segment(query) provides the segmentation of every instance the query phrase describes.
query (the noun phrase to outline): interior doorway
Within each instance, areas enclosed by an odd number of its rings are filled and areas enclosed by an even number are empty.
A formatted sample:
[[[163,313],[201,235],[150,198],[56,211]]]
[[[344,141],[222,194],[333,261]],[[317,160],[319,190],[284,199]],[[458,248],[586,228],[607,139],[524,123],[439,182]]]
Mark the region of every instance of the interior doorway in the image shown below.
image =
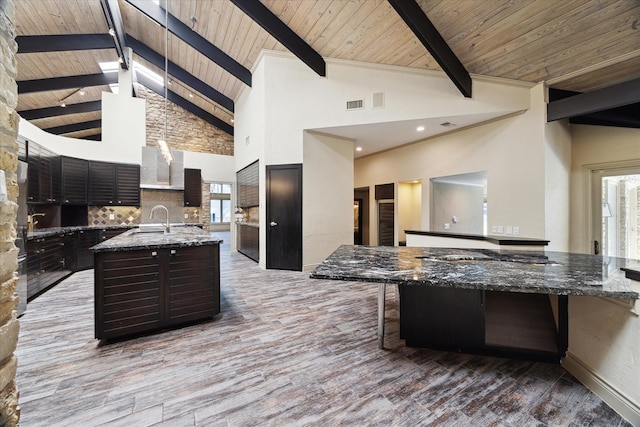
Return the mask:
[[[368,187],[363,187],[354,189],[354,245],[370,245],[370,233],[369,222],[370,218],[369,209],[369,203],[370,192]]]
[[[638,231],[640,227],[640,210],[638,204],[640,200],[640,166],[629,168],[603,169],[593,170],[592,179],[593,199],[592,214],[592,240],[593,244],[592,253],[604,256],[640,259],[640,236]]]

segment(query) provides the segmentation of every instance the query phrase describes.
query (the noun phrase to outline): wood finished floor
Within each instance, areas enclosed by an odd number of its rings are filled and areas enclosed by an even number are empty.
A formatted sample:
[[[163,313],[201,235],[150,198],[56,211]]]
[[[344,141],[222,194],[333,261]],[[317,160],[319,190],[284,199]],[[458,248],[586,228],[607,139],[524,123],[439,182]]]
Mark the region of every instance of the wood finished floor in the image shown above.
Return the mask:
[[[394,293],[388,291],[386,351],[376,348],[376,286],[370,284],[313,280],[306,273],[263,270],[242,255],[230,253],[225,243],[221,256],[222,315],[210,322],[102,346],[93,337],[93,270],[77,273],[32,302],[22,319],[17,353],[19,360],[17,380],[20,392],[21,426],[179,426],[432,426],[617,426],[628,425],[610,408],[557,365],[406,348],[398,336],[397,306]]]

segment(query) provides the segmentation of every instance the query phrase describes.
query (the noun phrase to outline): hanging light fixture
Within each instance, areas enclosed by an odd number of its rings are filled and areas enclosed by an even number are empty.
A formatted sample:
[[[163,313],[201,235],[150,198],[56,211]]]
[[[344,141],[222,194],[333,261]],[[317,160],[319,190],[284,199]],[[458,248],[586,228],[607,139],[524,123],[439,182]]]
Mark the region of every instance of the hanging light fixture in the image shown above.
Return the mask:
[[[165,8],[165,49],[164,80],[164,130],[161,139],[158,140],[158,146],[162,155],[169,166],[173,160],[173,157],[167,141],[167,124],[168,118],[167,109],[168,87],[168,0],[166,1]]]

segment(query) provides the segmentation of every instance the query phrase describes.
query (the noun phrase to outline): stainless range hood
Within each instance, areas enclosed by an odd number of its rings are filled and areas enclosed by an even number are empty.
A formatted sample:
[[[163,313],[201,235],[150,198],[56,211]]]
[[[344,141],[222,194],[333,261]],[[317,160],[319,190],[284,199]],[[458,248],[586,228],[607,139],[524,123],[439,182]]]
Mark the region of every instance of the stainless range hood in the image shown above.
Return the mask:
[[[172,150],[173,160],[170,165],[166,163],[159,149],[155,147],[142,147],[142,163],[140,181],[140,188],[147,189],[184,190],[184,152]]]

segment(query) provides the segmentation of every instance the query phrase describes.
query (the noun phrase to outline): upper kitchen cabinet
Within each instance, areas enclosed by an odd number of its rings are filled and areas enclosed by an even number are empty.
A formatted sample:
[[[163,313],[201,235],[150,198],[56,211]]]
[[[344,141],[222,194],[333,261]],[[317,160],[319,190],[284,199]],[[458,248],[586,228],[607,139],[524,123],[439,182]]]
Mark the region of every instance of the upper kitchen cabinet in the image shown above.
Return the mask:
[[[89,161],[89,205],[109,206],[107,205],[140,206],[140,166],[133,164],[119,164],[96,161]]]
[[[200,207],[202,202],[202,194],[201,171],[200,169],[190,169],[184,168],[184,207]]]
[[[61,159],[62,183],[62,196],[61,203],[71,205],[86,205],[88,201],[89,162],[86,160],[63,156]]]
[[[54,153],[34,143],[29,142],[27,146],[27,160],[28,164],[27,181],[27,202],[32,203],[44,203],[55,204],[60,203],[61,197],[61,180],[60,157]]]

